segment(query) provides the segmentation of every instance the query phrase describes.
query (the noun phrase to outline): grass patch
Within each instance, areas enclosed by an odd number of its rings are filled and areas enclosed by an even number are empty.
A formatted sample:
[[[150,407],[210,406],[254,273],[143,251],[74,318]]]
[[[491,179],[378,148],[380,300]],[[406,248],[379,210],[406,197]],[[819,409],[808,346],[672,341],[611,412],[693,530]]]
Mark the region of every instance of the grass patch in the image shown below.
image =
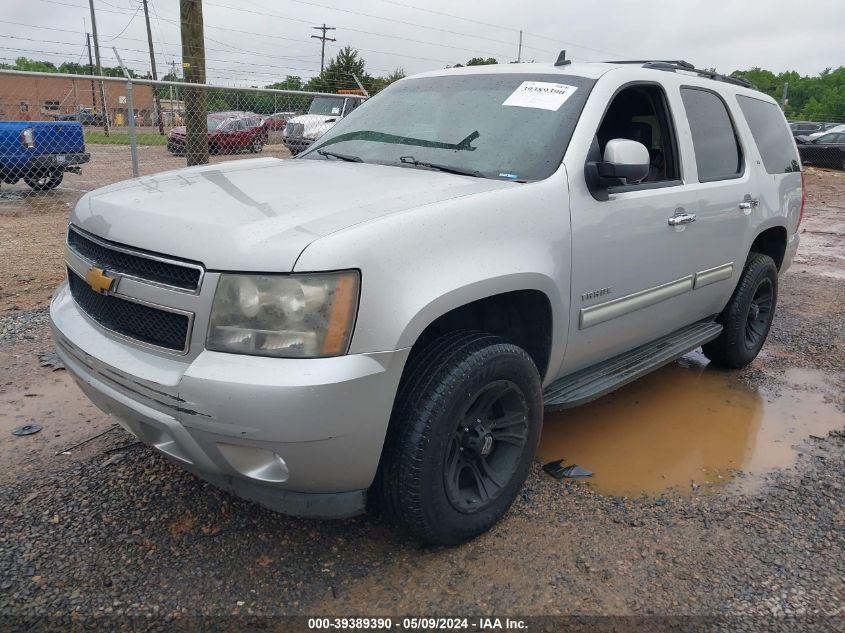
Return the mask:
[[[104,132],[100,131],[86,131],[85,138],[86,143],[93,144],[111,144],[130,145],[128,132],[111,132],[111,136],[106,136]],[[136,135],[137,145],[166,145],[167,141],[167,136],[160,135],[156,132],[138,132]]]

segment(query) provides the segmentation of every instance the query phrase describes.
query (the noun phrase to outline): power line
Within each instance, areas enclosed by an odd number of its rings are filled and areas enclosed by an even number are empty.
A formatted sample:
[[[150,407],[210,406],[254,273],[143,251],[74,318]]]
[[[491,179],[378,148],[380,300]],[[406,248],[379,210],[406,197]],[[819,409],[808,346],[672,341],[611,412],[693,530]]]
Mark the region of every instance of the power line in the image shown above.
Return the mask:
[[[466,37],[490,41],[496,43],[512,46],[512,42],[469,33],[459,32],[432,26],[424,25],[413,22],[357,11],[329,6],[305,0],[291,0],[289,1],[312,6],[327,10],[337,11],[349,14],[405,25],[406,26],[440,32],[464,38]],[[211,6],[218,6],[240,11],[256,13],[262,14],[260,12],[223,5],[216,5],[212,3],[207,3]],[[275,14],[266,14],[275,17],[286,18],[286,16]],[[553,54],[556,52],[540,49],[535,49],[544,52]],[[346,30],[353,30],[346,27],[342,27]]]
[[[513,31],[519,30],[513,28],[471,18],[468,18],[448,13],[416,6],[395,0],[381,0],[382,2],[418,11],[464,21],[490,27]],[[582,45],[577,43],[564,41],[559,38],[554,38],[524,31],[525,34],[534,37],[577,48],[594,51],[595,52],[625,59],[626,56]],[[528,46],[523,47],[544,52],[550,52]]]
[[[380,37],[433,46],[440,48],[446,48],[468,52],[474,55],[481,55],[507,57],[507,53],[484,51],[477,48],[469,48],[429,41],[347,27],[343,27],[345,31],[360,33]],[[301,42],[306,40],[275,35],[270,35],[226,27],[206,25],[206,28],[231,32],[256,37],[268,38],[274,40],[283,40]],[[273,13],[256,11],[223,5],[213,5],[208,2],[208,6],[219,6],[242,12],[251,13],[286,20],[303,21],[299,19]],[[441,63],[449,63],[455,60],[446,60],[411,56],[400,53],[387,53],[391,55],[419,59]],[[358,14],[355,12],[326,6],[301,0],[291,0],[291,1],[349,13]],[[38,1],[77,8],[83,7],[58,0],[40,0]],[[362,52],[372,52],[381,54],[384,52],[355,47]],[[160,19],[178,25],[181,21],[165,18]],[[100,10],[115,13],[126,13],[126,11],[111,11],[107,9]]]
[[[120,37],[127,30],[134,20],[138,13],[142,5],[139,5],[133,14],[124,28],[117,35],[106,40],[107,42],[111,42]]]
[[[448,48],[468,52],[474,55],[495,55],[499,57],[508,57],[507,53],[484,51],[477,48],[468,48],[424,40],[415,39],[402,36],[382,33],[344,26],[342,30],[351,32],[398,40],[434,46],[440,48]],[[336,11],[391,21],[395,21],[413,26],[420,26],[400,21],[364,13],[322,5],[304,0],[290,0],[290,1]],[[207,3],[211,6],[217,6],[241,12],[252,13],[259,15],[285,20],[302,21],[302,20],[284,15],[263,11],[259,11],[224,5]],[[463,37],[476,37],[471,35],[459,34]],[[554,54],[553,51],[540,51]],[[442,30],[431,27],[422,27],[426,28],[434,28],[434,30]],[[364,52],[365,49],[355,47]],[[443,62],[445,60],[431,60]],[[53,0],[41,0],[45,1],[55,1]],[[450,63],[451,60],[444,63]]]

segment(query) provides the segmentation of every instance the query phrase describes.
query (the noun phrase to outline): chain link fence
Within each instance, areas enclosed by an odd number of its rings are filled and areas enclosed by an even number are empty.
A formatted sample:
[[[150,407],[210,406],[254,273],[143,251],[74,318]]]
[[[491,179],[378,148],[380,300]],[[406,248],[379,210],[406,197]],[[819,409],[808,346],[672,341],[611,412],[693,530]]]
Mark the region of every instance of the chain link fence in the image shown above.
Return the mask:
[[[845,116],[834,114],[821,115],[816,121],[799,120],[790,121],[798,150],[803,164],[826,168],[845,169]]]
[[[136,79],[0,70],[0,212],[5,203],[24,201],[29,208],[54,208],[56,199],[72,204],[85,192],[126,179],[197,164],[266,156],[286,158],[301,152],[367,98],[358,91],[342,90],[332,94],[250,88],[225,88],[206,85]]]

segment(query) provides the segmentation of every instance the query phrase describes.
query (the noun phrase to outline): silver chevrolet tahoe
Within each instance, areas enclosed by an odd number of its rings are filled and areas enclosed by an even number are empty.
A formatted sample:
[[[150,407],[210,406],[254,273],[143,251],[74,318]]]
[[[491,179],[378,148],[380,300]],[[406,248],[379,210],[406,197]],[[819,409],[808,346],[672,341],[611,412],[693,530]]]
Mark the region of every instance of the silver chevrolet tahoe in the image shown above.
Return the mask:
[[[460,543],[489,529],[513,503],[533,460],[545,409],[566,409],[598,397],[700,346],[710,361],[732,369],[750,364],[764,344],[775,312],[779,274],[789,266],[797,248],[804,195],[800,161],[786,121],[775,101],[739,80],[696,69],[684,62],[571,63],[563,59],[554,64],[515,64],[441,70],[399,80],[342,120],[295,160],[261,158],[183,169],[122,182],[84,195],[71,214],[66,251],[67,277],[50,304],[58,353],[90,399],[146,444],[195,474],[239,496],[292,515],[340,518],[375,509],[430,543]]]

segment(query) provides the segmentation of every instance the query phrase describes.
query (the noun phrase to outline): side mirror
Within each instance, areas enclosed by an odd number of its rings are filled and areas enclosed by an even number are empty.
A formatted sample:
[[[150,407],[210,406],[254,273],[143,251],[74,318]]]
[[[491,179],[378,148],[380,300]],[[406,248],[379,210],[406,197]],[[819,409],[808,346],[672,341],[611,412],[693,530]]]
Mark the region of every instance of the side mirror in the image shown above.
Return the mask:
[[[604,154],[604,161],[598,164],[599,175],[617,179],[625,180],[623,184],[633,184],[641,181],[648,176],[650,165],[650,157],[647,148],[639,142],[626,139],[614,139],[607,142]]]

